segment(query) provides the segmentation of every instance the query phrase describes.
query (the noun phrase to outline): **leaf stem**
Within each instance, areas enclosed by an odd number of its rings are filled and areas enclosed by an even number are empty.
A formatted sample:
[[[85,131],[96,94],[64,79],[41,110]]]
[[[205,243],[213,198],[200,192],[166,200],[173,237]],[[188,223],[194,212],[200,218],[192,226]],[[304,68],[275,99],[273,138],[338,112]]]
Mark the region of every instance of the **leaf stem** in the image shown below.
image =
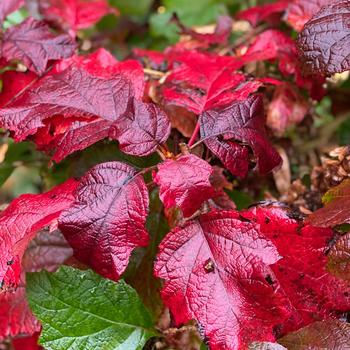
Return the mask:
[[[151,75],[159,78],[163,77],[166,74],[163,72],[147,68],[144,68],[143,70],[145,74]]]
[[[200,124],[198,120],[194,130],[188,143],[188,147],[191,148],[191,147],[194,143],[194,142],[198,135],[200,130]]]

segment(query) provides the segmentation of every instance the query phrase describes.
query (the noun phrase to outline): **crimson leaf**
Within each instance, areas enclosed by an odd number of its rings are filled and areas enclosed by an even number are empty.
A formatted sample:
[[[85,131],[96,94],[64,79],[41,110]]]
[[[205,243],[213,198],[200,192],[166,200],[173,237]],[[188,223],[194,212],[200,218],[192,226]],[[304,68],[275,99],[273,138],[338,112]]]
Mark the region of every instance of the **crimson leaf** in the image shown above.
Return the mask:
[[[102,17],[111,12],[111,10],[106,0],[91,0],[87,1],[83,0],[40,0],[40,8],[41,12],[46,19],[60,24],[63,29],[70,30],[74,32],[78,30],[90,27],[100,20]]]
[[[238,13],[236,16],[239,19],[248,21],[251,25],[255,27],[259,23],[263,21],[267,20],[275,16],[281,15],[285,10],[288,2],[284,0],[280,0],[273,3],[269,3],[265,4],[259,6],[251,7]]]
[[[9,103],[13,98],[29,85],[36,79],[37,79],[37,75],[29,70],[25,72],[20,72],[11,70],[7,70],[1,74],[2,86],[0,97],[0,107],[2,107]]]
[[[25,251],[27,246],[38,230],[48,225],[53,221],[57,219],[61,211],[65,209],[72,203],[73,199],[72,193],[75,189],[77,184],[75,180],[69,180],[63,184],[56,187],[50,191],[45,193],[36,195],[30,194],[23,195],[14,200],[0,215],[0,230],[1,234],[0,243],[0,249],[1,253],[0,260],[0,281],[3,286],[17,285],[20,279],[21,267],[21,260]]]
[[[127,153],[140,156],[147,155],[155,151],[158,145],[164,143],[170,134],[170,122],[164,113],[158,107],[151,103],[145,103],[141,101],[144,86],[142,69],[138,62],[134,61],[117,62],[109,53],[104,50],[100,50],[86,58],[77,57],[61,62],[55,66],[51,73],[39,79],[32,81],[20,95],[0,110],[0,116],[3,126],[13,131],[16,141],[22,140],[30,135],[38,133],[35,138],[39,148],[48,152],[53,152],[53,159],[58,162],[74,151],[83,149],[92,144],[106,137],[114,138],[119,140],[121,150]]]
[[[249,81],[244,74],[236,71],[242,65],[241,61],[231,57],[189,51],[184,54],[177,55],[176,60],[182,63],[173,70],[171,74],[167,77],[165,86],[162,91],[165,101],[170,104],[174,104],[186,108],[194,113],[199,114],[206,110],[215,106],[221,106],[237,99],[244,99],[259,88],[263,84],[259,81]]]
[[[117,281],[128,264],[129,256],[135,247],[147,245],[149,240],[145,225],[148,207],[148,191],[141,175],[137,175],[137,171],[130,166],[119,162],[110,162],[97,165],[85,174],[81,179],[78,187],[74,204],[62,213],[59,219],[59,227],[72,248],[77,259],[90,266],[97,272],[106,277]]]
[[[118,122],[113,124],[115,131],[114,138],[118,139],[120,148],[123,152],[134,155],[144,156],[154,152],[158,146],[166,141],[170,133],[171,125],[165,113],[152,103],[144,103],[134,99],[129,104],[127,111],[123,114]]]
[[[167,235],[159,247],[159,253],[155,268],[155,272],[158,277],[165,279],[165,284],[162,293],[163,301],[171,310],[178,325],[192,319],[198,320],[200,330],[207,340],[211,350],[232,349],[239,349],[244,348],[253,341],[273,341],[272,327],[284,319],[287,314],[283,305],[284,301],[274,290],[264,278],[271,273],[268,265],[278,262],[279,254],[271,242],[260,234],[257,226],[249,222],[241,221],[239,213],[232,211],[220,211],[207,214],[202,216],[198,219],[187,223],[184,227],[175,229]]]
[[[18,337],[12,340],[12,345],[14,350],[24,350],[22,349],[29,350],[41,350],[43,349],[38,343],[39,338],[40,334],[38,331],[31,336],[23,337],[24,336]]]
[[[30,17],[18,25],[12,27],[6,31],[2,39],[1,54],[3,57],[9,61],[13,59],[20,60],[31,70],[39,74],[43,74],[44,73],[49,60],[56,60],[70,57],[74,52],[76,45],[73,39],[69,35],[65,34],[54,36],[45,22],[36,20]]]
[[[25,290],[25,279],[24,272],[33,272],[40,271],[44,269],[48,271],[54,271],[72,255],[72,249],[70,248],[62,235],[59,231],[50,232],[47,230],[43,230],[31,241],[23,257],[22,261],[23,269],[20,284],[15,291],[10,290],[0,293],[0,340],[8,336],[14,337],[18,335],[28,334],[30,335],[40,330],[40,325],[30,310],[26,299]]]
[[[209,179],[213,171],[212,167],[205,161],[194,155],[184,155],[175,160],[166,160],[158,166],[158,171],[153,180],[160,186],[160,196],[166,208],[171,208],[176,206],[182,209],[184,216],[190,216],[199,208],[202,203],[215,195],[215,191],[209,181]]]
[[[298,46],[301,58],[304,64],[305,69],[314,73],[320,73],[326,75],[342,72],[350,69],[350,30],[348,24],[350,17],[350,2],[347,0],[333,2],[316,13],[304,27],[298,38]]]
[[[310,20],[312,16],[318,12],[324,5],[330,4],[334,0],[292,0],[289,4],[287,11],[286,19],[289,24],[297,31],[301,31],[306,23]]]
[[[330,319],[340,315],[350,308],[350,285],[327,273],[326,267],[328,243],[333,236],[332,230],[300,225],[296,220],[289,218],[288,213],[278,207],[252,209],[240,213],[233,211],[212,212],[204,215],[180,228],[176,228],[168,234],[161,244],[155,271],[157,276],[166,280],[162,294],[163,300],[173,313],[177,323],[183,323],[191,319],[195,319],[212,349],[243,349],[252,341],[274,341],[276,337],[309,324],[317,320]]]
[[[11,130],[15,131],[17,140],[22,140],[27,136],[36,132],[37,128],[42,127],[42,121],[52,116],[61,114],[65,116],[99,116],[107,120],[113,121],[116,120],[126,111],[133,92],[129,81],[124,78],[120,75],[109,79],[97,77],[93,75],[78,65],[72,64],[65,69],[54,74],[47,75],[37,81],[28,89],[14,101],[6,107],[1,109],[0,113],[3,126]],[[89,88],[94,85],[94,89]]]
[[[22,334],[32,334],[41,330],[40,324],[33,315],[27,303],[24,282],[24,275],[21,283],[15,291],[0,292],[0,340],[1,340],[7,337],[13,337]]]
[[[327,252],[329,248],[329,242],[333,239],[334,233],[330,228],[320,228],[307,225],[303,226],[294,219],[290,218],[288,212],[274,206],[270,208],[256,208],[240,214],[247,219],[254,220],[259,227],[261,234],[271,241],[283,258],[271,266],[273,273],[270,277],[270,284],[287,297],[289,306],[290,316],[288,320],[278,327],[283,335],[318,320],[324,320],[338,317],[350,309],[350,284],[335,277],[327,272]]]
[[[23,268],[27,272],[38,272],[44,270],[51,272],[55,271],[59,266],[72,257],[73,253],[72,248],[68,244],[61,232],[58,230],[51,232],[42,229],[30,243],[24,254],[22,261]]]
[[[209,148],[220,158],[233,174],[244,176],[247,168],[246,154],[242,146],[235,144],[227,144],[225,140],[232,138],[243,142],[251,147],[256,157],[257,166],[260,172],[264,174],[270,171],[279,165],[281,161],[279,154],[272,147],[265,135],[264,124],[265,120],[262,96],[258,94],[247,98],[245,101],[234,102],[223,108],[216,108],[206,111],[200,115],[201,137]],[[230,152],[234,152],[238,155],[238,159],[235,164],[235,157],[229,158]],[[220,141],[217,137],[222,134],[225,139]]]
[[[53,118],[36,132],[34,140],[39,150],[41,150],[51,154],[54,161],[59,162],[68,155],[78,150],[82,150],[95,143],[105,138],[114,136],[112,128],[113,122],[107,121],[101,118],[63,118],[61,115]]]
[[[297,60],[295,43],[291,38],[281,31],[273,29],[269,29],[256,36],[256,37],[246,52],[242,57],[242,59],[245,63],[253,61],[268,60],[278,60],[280,71],[284,74],[294,74],[296,69]]]

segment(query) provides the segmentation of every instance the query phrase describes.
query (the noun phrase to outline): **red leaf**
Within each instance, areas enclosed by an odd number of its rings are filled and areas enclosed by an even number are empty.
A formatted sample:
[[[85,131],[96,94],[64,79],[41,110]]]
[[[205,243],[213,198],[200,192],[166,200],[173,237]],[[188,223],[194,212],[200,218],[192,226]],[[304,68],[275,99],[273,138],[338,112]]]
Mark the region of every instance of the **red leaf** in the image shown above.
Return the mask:
[[[109,13],[113,12],[106,0],[40,0],[40,11],[47,20],[59,23],[63,29],[71,29],[74,33],[78,30],[87,28],[98,22],[101,18]]]
[[[21,260],[28,245],[38,230],[48,225],[53,221],[57,219],[61,211],[66,208],[72,203],[73,199],[72,193],[75,189],[77,184],[75,180],[69,180],[63,184],[56,187],[50,191],[45,193],[36,195],[30,194],[23,195],[14,200],[0,215],[0,230],[1,234],[0,249],[1,253],[0,260],[0,281],[3,286],[16,286],[20,280]]]
[[[35,136],[35,142],[39,149],[52,155],[52,160],[58,163],[59,162],[73,152],[84,149],[101,140],[114,135],[112,128],[113,123],[100,118],[64,118],[61,116],[50,119],[50,122],[44,127],[39,129]]]
[[[41,333],[37,332],[31,336],[27,337],[19,337],[12,340],[12,343],[14,350],[38,350],[43,349],[38,343],[39,338],[40,334]]]
[[[23,268],[20,285],[15,291],[9,290],[0,293],[0,339],[10,336],[13,337],[25,334],[30,335],[35,332],[40,330],[40,324],[33,315],[27,303],[25,293],[25,280],[24,271],[29,272],[36,272],[44,269],[48,271],[54,271],[72,255],[72,250],[68,245],[61,233],[58,231],[50,232],[46,230],[38,233],[34,239],[29,243],[22,260],[22,264]],[[19,347],[24,344],[28,347],[23,348],[23,350],[29,349],[29,344],[25,338],[20,338],[13,341]]]
[[[314,73],[329,75],[342,72],[350,69],[349,61],[350,57],[349,45],[350,39],[350,30],[348,24],[350,17],[350,4],[348,0],[334,2],[324,7],[316,14],[312,18],[304,27],[303,31],[298,35],[298,44],[299,52],[304,64],[305,69]]]
[[[279,17],[285,11],[289,1],[281,0],[270,4],[270,3],[258,6],[252,7],[238,13],[236,16],[239,19],[248,21],[254,28],[258,24],[263,21],[269,21],[273,16],[278,15]]]
[[[20,286],[13,292],[0,292],[0,340],[9,337],[13,337],[22,334],[28,334],[30,335],[36,332],[40,331],[41,326],[32,313],[27,302],[26,297],[24,282],[21,282]]]
[[[158,165],[158,171],[153,180],[160,186],[160,197],[166,208],[180,207],[186,217],[191,216],[201,205],[205,201],[215,196],[215,191],[209,181],[209,179],[213,171],[212,167],[205,161],[194,155],[184,155],[175,160],[167,160]]]
[[[126,74],[117,74],[114,68],[105,73],[111,76],[107,77],[98,75],[104,66],[92,67],[89,60],[74,59],[68,60],[68,66],[61,64],[57,65],[52,73],[47,75],[36,81],[26,90],[12,102],[0,111],[4,127],[16,132],[16,140],[22,140],[27,136],[36,132],[37,128],[43,126],[43,120],[52,116],[61,114],[67,117],[98,116],[110,121],[116,121],[128,108],[128,103],[133,97],[134,92],[139,94],[139,83],[135,79],[136,89],[134,90],[127,71],[127,63],[122,64]],[[133,73],[136,68],[132,62],[130,68]],[[143,80],[143,74],[140,65],[138,69]]]
[[[210,349],[214,350],[246,348],[252,341],[274,341],[272,327],[283,320],[287,314],[284,306],[284,301],[274,290],[264,278],[272,272],[267,265],[275,263],[279,258],[278,252],[269,240],[260,235],[258,226],[252,223],[241,221],[237,212],[229,212],[221,211],[207,214],[202,216],[197,220],[189,222],[182,228],[177,228],[168,234],[159,247],[159,253],[155,267],[155,275],[166,280],[162,294],[163,301],[170,309],[175,318],[177,325],[193,319],[197,320],[202,335],[207,339]]]
[[[1,74],[2,86],[0,97],[0,107],[4,106],[8,103],[19,93],[24,89],[32,82],[37,78],[37,75],[29,71],[25,72],[19,72],[11,70],[7,70]]]
[[[165,101],[169,104],[173,104],[184,107],[193,112],[199,114],[206,110],[215,106],[221,106],[234,100],[246,98],[251,93],[256,91],[263,84],[258,81],[248,81],[245,75],[236,71],[242,64],[242,62],[232,57],[205,54],[193,51],[189,51],[176,57],[175,61],[181,62],[179,66],[173,70],[171,74],[167,77],[165,87],[162,91]]]
[[[118,122],[113,124],[113,129],[115,129],[115,133],[114,138],[118,139],[120,150],[128,154],[140,156],[145,156],[154,152],[157,148],[157,147],[165,142],[169,136],[171,129],[170,122],[165,113],[154,104],[152,103],[144,103],[134,99],[129,105],[127,111],[122,116]]]
[[[306,23],[310,20],[313,15],[315,14],[324,6],[332,3],[333,0],[292,0],[289,4],[287,11],[286,21],[297,31],[301,31]]]
[[[148,206],[148,192],[142,177],[131,167],[125,164],[117,162],[110,162],[95,166],[81,178],[74,203],[70,208],[63,212],[59,219],[59,228],[73,249],[76,258],[90,266],[103,276],[117,281],[128,264],[129,257],[133,249],[139,246],[146,246],[149,240],[145,225]]]
[[[111,79],[99,78],[92,75],[82,68],[73,64],[61,72],[54,74],[47,75],[33,83],[31,87],[8,105],[0,110],[2,126],[15,132],[15,139],[19,141],[24,139],[29,135],[36,133],[37,129],[44,126],[43,121],[44,120],[55,115],[62,115],[68,117],[94,116],[97,115],[103,118],[111,121],[115,120],[123,114],[127,108],[128,100],[131,99],[132,90],[129,82],[121,76]],[[119,97],[118,105],[115,101],[116,97]],[[93,89],[89,88],[92,86],[96,87]]]
[[[1,54],[5,59],[9,61],[14,59],[22,61],[29,69],[41,75],[45,72],[47,65],[50,60],[56,60],[70,57],[74,52],[76,45],[73,39],[69,35],[65,34],[56,36],[52,34],[48,26],[42,21],[38,21],[30,17],[23,22],[8,29],[5,33],[2,40]]]
[[[294,86],[288,83],[284,83],[276,87],[272,100],[268,106],[267,119],[267,125],[278,135],[282,135],[288,127],[292,126],[302,121],[309,109],[309,105],[305,99]]]
[[[249,151],[248,147],[239,144],[230,140],[221,140],[217,137],[213,137],[206,139],[205,144],[211,151],[214,154],[219,158],[224,166],[228,170],[233,174],[237,176],[244,177],[246,176],[249,169]]]
[[[249,145],[252,149],[256,157],[257,166],[260,172],[264,174],[269,172],[280,164],[281,159],[277,151],[273,149],[265,135],[264,124],[265,121],[262,95],[254,95],[241,102],[234,102],[227,106],[206,111],[200,116],[201,132],[201,136],[206,144],[226,165],[230,165],[229,170],[235,174],[242,176],[246,171],[247,166],[245,161],[246,153],[241,147],[236,144],[231,144],[225,145],[225,140],[233,138]],[[229,158],[229,153],[233,151],[239,156],[237,164],[232,163],[235,161],[234,157]],[[216,138],[220,135],[224,135],[224,140],[220,141]]]
[[[226,212],[213,212],[201,216],[196,220],[188,222],[184,227],[175,229],[169,233],[160,245],[160,251],[155,267],[156,276],[165,279],[162,298],[173,314],[177,325],[195,318],[212,349],[245,349],[252,341],[274,341],[276,337],[319,320],[337,318],[350,308],[350,285],[329,274],[326,270],[326,257],[329,241],[333,236],[332,230],[312,227],[308,225],[303,227],[296,220],[289,218],[286,212],[276,207],[269,208],[257,208],[239,213],[234,211]]]
[[[23,92],[0,111],[3,127],[14,131],[15,140],[20,141],[33,134],[38,133],[36,140],[40,148],[46,151],[54,151],[54,160],[59,161],[72,152],[82,149],[106,137],[117,138],[123,151],[135,155],[146,155],[154,152],[158,145],[165,142],[170,132],[170,124],[168,118],[158,107],[151,103],[144,103],[138,100],[142,98],[144,85],[142,68],[137,61],[126,61],[119,64],[107,51],[101,50],[86,58],[77,57],[58,63],[51,73],[32,82]]]
[[[279,68],[282,73],[287,75],[290,74],[294,74],[296,70],[297,60],[295,43],[291,38],[281,31],[273,29],[269,29],[256,36],[255,39],[246,52],[241,58],[245,63],[253,61],[270,60],[278,60],[279,64]]]
[[[350,212],[349,208],[350,202],[350,180],[345,180],[339,185],[330,189],[326,194],[325,197],[330,199],[328,203],[323,208],[319,209],[309,216],[307,219],[308,222],[316,226],[323,227],[330,227],[341,224],[346,223],[350,223]]]
[[[246,218],[255,221],[260,228],[260,233],[272,241],[278,252],[283,258],[271,266],[274,274],[270,276],[272,285],[289,300],[288,302],[291,313],[289,318],[280,329],[282,335],[316,321],[338,317],[350,309],[350,284],[339,279],[327,272],[327,258],[326,253],[329,248],[329,243],[335,234],[329,228],[318,228],[308,225],[303,226],[294,219],[290,219],[284,210],[273,208],[258,208],[240,214]]]
[[[24,4],[24,0],[4,0],[0,2],[0,24],[2,24],[2,23],[9,14],[15,11]]]

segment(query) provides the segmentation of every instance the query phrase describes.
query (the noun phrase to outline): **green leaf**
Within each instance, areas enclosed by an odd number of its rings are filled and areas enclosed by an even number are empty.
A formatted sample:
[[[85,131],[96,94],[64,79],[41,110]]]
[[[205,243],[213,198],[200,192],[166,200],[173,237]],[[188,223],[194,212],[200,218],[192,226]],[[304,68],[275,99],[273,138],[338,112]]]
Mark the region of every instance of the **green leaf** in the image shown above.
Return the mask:
[[[350,139],[350,118],[349,118],[341,124],[337,130],[337,136],[339,141],[339,145],[340,145],[344,146],[348,144]]]
[[[142,17],[146,16],[151,6],[153,1],[151,0],[127,0],[129,1],[121,0],[110,0],[110,4],[118,9],[123,16],[137,16]]]
[[[30,306],[33,312],[43,325],[43,330],[39,342],[48,350],[93,350],[97,349],[112,350],[141,350],[148,339],[155,335],[152,319],[148,311],[143,305],[135,291],[123,281],[115,282],[105,279],[89,270],[83,271],[65,266],[55,273],[49,273],[45,271],[38,273],[31,273],[27,275],[27,294]]]
[[[8,142],[8,149],[7,149],[4,161],[0,165],[0,185],[1,187],[4,183],[11,175],[16,168],[16,162],[20,163],[29,163],[35,160],[34,150],[31,144],[27,142],[15,143],[10,140]]]
[[[7,16],[5,22],[4,20],[3,27],[4,29],[8,29],[8,28],[18,24],[24,21],[29,15],[28,11],[24,8],[22,8],[12,13]]]
[[[156,37],[166,37],[171,42],[177,42],[179,28],[174,24],[169,24],[169,20],[171,17],[173,12],[176,12],[182,22],[187,26],[204,25],[215,22],[218,16],[223,14],[227,14],[227,7],[222,1],[212,0],[194,0],[190,1],[186,0],[163,0],[162,3],[164,12],[152,15],[150,19],[151,34]],[[225,2],[229,3],[232,1],[227,1]]]

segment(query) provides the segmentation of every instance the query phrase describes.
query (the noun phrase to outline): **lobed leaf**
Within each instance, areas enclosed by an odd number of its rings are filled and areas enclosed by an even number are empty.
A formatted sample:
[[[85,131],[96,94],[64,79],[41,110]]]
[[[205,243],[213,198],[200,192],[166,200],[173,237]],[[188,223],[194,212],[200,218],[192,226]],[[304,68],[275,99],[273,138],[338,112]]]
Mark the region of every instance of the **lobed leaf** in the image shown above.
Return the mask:
[[[160,197],[162,201],[167,209],[171,208],[178,207],[183,211],[184,216],[191,216],[201,205],[205,201],[215,196],[215,191],[209,180],[213,170],[211,166],[207,162],[196,156],[191,155],[183,155],[175,160],[169,159],[158,165],[158,171],[154,176],[154,180],[160,187]]]
[[[228,138],[238,140],[250,146],[256,157],[257,167],[262,174],[269,172],[280,164],[281,159],[276,150],[273,149],[265,135],[264,125],[265,120],[262,95],[253,95],[245,100],[231,103],[225,107],[208,110],[201,114],[199,120],[201,127],[201,137],[212,152],[220,158],[233,174],[240,175],[245,175],[247,168],[247,155],[244,147],[237,144],[227,143]],[[236,157],[229,158],[230,152],[238,156],[236,161]],[[219,135],[223,135],[223,140],[218,139]]]
[[[8,29],[5,33],[1,41],[1,56],[9,61],[16,59],[23,62],[30,70],[40,75],[44,73],[49,61],[67,58],[73,55],[76,45],[73,39],[68,35],[64,34],[56,36],[51,33],[50,29],[46,23],[29,17],[21,23]]]
[[[66,209],[73,201],[73,193],[77,185],[76,180],[67,180],[64,184],[57,186],[50,191],[45,193],[36,195],[28,194],[23,195],[14,200],[0,215],[0,249],[1,253],[0,260],[0,282],[3,287],[10,286],[15,286],[19,283],[21,271],[21,261],[25,251],[29,243],[34,237],[37,231],[50,224],[57,219],[62,210]]]
[[[158,146],[166,141],[170,132],[170,123],[165,113],[152,103],[145,103],[141,101],[144,87],[143,72],[141,66],[135,61],[117,62],[107,51],[100,50],[86,58],[75,56],[70,59],[59,62],[50,73],[41,78],[34,79],[23,79],[23,90],[3,107],[0,111],[0,118],[2,126],[14,132],[15,140],[20,141],[35,133],[35,140],[39,148],[53,155],[53,160],[60,161],[72,152],[83,149],[98,141],[108,137],[119,140],[121,149],[125,152],[133,155],[144,156],[154,152]],[[12,84],[8,88],[7,96],[11,94]],[[13,89],[17,92],[18,88],[13,85]],[[8,98],[4,97],[5,103]]]
[[[245,74],[235,71],[242,66],[242,62],[236,58],[203,53],[192,51],[188,52],[177,55],[173,59],[181,64],[173,70],[166,80],[165,86],[162,90],[164,100],[169,104],[174,104],[185,108],[197,114],[216,106],[221,106],[237,99],[243,100],[251,93],[256,91],[263,83],[256,81],[248,81]]]
[[[75,257],[92,268],[103,276],[117,281],[126,268],[133,249],[140,246],[147,246],[149,239],[145,226],[149,202],[147,188],[141,175],[137,175],[136,170],[130,166],[119,162],[110,162],[96,165],[80,179],[74,203],[60,215],[58,226],[73,249]]]
[[[288,212],[276,207],[259,207],[239,213],[235,211],[212,212],[201,216],[196,220],[188,222],[185,226],[176,228],[168,234],[160,245],[158,258],[155,267],[155,274],[166,281],[162,293],[163,300],[170,309],[178,325],[194,319],[198,322],[200,331],[212,349],[243,349],[254,341],[274,341],[277,337],[319,320],[331,319],[338,317],[350,308],[350,285],[329,274],[326,269],[328,242],[333,236],[332,230],[312,227],[308,225],[304,226],[288,216]]]
[[[287,313],[284,307],[284,301],[265,280],[265,276],[270,273],[269,265],[275,263],[280,257],[276,249],[271,242],[260,234],[257,226],[249,222],[241,221],[238,213],[233,211],[220,211],[202,215],[199,219],[187,223],[184,227],[175,229],[167,235],[159,247],[159,253],[155,267],[155,275],[166,280],[162,293],[163,300],[170,309],[177,324],[184,323],[191,319],[197,320],[201,334],[207,341],[212,350],[227,349],[242,349],[254,340],[273,340],[272,327],[286,317]]]
[[[327,253],[329,249],[329,242],[334,238],[334,232],[329,228],[321,228],[308,225],[290,218],[292,214],[275,207],[267,208],[260,207],[241,214],[244,218],[256,221],[259,226],[261,234],[272,241],[282,258],[278,262],[271,266],[273,273],[270,277],[270,283],[288,298],[290,317],[278,327],[282,335],[319,320],[333,319],[340,316],[350,308],[350,284],[335,277],[327,271]]]

